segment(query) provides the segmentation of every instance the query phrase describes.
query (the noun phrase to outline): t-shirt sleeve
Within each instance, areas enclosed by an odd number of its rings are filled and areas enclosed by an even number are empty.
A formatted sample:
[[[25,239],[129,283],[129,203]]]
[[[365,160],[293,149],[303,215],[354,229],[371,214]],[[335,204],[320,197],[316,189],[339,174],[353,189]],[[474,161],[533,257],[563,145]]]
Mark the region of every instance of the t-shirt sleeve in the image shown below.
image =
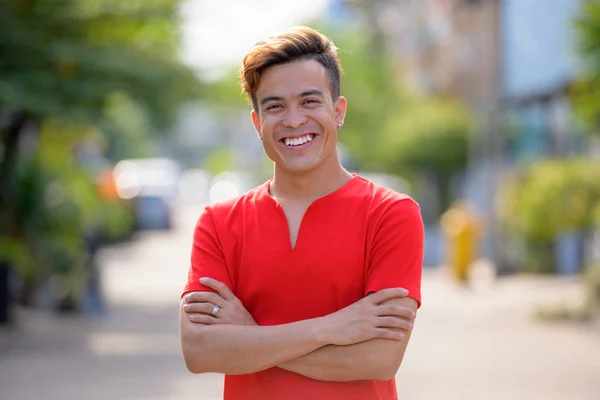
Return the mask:
[[[419,205],[409,198],[396,201],[382,216],[374,237],[365,284],[365,295],[387,288],[400,287],[407,289],[409,293],[408,297],[413,298],[421,307],[421,289],[424,237],[424,228]]]
[[[231,290],[232,284],[225,260],[224,254],[210,208],[206,207],[201,214],[197,222],[194,232],[190,267],[188,273],[188,281],[183,291],[182,296],[189,292],[196,291],[214,291],[200,284],[199,279],[203,277],[209,277],[225,283]]]

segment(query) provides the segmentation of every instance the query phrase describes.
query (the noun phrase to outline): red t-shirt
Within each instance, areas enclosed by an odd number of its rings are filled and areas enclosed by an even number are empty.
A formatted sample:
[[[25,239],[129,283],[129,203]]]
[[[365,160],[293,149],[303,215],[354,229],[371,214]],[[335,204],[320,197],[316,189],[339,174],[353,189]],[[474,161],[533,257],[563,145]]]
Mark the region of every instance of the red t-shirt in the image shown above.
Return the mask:
[[[198,221],[195,232],[188,282],[183,292],[209,290],[199,283],[199,277],[211,277],[227,284],[244,305],[259,325],[276,325],[325,316],[352,304],[371,292],[392,287],[402,287],[408,289],[411,297],[421,304],[420,290],[423,252],[423,225],[418,204],[408,197],[374,184],[355,174],[345,186],[311,204],[303,217],[295,248],[291,247],[287,222],[283,209],[269,194],[270,181],[234,200],[207,206]],[[397,399],[395,380],[381,381],[328,382],[318,381],[276,367],[253,374],[225,376],[224,400],[322,400],[346,400]]]

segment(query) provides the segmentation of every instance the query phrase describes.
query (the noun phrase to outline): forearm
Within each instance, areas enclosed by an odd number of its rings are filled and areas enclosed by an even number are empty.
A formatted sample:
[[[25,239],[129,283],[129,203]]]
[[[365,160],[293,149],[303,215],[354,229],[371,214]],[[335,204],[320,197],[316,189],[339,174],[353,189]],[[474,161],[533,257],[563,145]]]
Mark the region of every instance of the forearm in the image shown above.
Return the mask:
[[[313,321],[304,321],[276,326],[205,325],[194,324],[182,319],[181,337],[183,352],[188,369],[195,373],[214,372],[228,374],[245,374],[257,372],[273,367],[309,353],[327,344]]]
[[[381,338],[374,339],[347,346],[339,346],[329,345],[302,356],[279,365],[282,368],[316,380],[331,381],[378,380],[388,380],[393,378],[401,364],[412,333],[412,324],[409,329],[404,331],[406,336],[401,340],[393,340]],[[410,298],[390,300],[386,303],[407,308],[416,314],[417,308],[417,302]]]
[[[397,358],[384,353],[381,349],[387,349],[389,345],[394,345],[393,341],[388,339],[373,339],[371,340],[348,346],[327,345],[312,352],[281,364],[280,368],[317,380],[328,381],[382,380],[390,379],[396,372],[398,365],[394,362]]]

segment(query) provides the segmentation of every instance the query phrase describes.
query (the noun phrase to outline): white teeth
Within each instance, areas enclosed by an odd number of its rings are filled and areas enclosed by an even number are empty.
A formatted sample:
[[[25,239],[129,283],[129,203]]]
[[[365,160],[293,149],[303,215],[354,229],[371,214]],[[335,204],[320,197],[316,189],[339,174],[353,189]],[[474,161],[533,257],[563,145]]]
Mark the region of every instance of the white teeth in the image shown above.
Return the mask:
[[[285,145],[290,146],[296,146],[301,145],[307,142],[312,141],[313,137],[311,134],[296,138],[285,138],[284,141]]]

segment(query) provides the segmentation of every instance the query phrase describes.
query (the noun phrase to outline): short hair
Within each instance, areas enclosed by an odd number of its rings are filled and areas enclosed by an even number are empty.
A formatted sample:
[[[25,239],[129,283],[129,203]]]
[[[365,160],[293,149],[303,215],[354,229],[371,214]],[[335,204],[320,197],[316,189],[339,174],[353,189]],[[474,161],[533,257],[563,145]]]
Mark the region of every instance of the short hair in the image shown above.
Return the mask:
[[[258,113],[258,106],[255,94],[260,84],[262,74],[270,67],[295,61],[308,60],[316,60],[326,69],[330,83],[331,96],[334,100],[340,97],[340,85],[342,70],[337,54],[337,49],[331,39],[313,29],[306,27],[295,27],[255,44],[244,57],[240,71],[240,81],[242,89],[251,99],[254,110]]]

